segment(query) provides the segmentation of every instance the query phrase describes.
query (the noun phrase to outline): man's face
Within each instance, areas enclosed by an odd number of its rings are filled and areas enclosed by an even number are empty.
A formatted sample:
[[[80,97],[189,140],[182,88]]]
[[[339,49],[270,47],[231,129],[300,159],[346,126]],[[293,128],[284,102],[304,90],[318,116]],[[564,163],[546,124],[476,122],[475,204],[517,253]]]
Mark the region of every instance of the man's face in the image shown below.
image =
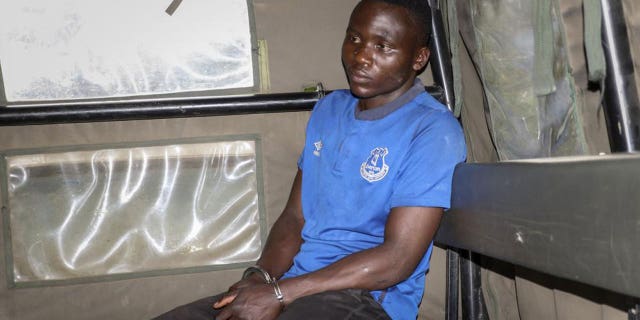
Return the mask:
[[[419,46],[415,28],[412,23],[405,8],[377,1],[363,1],[353,11],[342,47],[342,60],[352,93],[360,99],[360,107],[367,109],[374,108],[389,102],[400,96],[410,88],[417,73],[427,62],[429,53],[427,48]]]

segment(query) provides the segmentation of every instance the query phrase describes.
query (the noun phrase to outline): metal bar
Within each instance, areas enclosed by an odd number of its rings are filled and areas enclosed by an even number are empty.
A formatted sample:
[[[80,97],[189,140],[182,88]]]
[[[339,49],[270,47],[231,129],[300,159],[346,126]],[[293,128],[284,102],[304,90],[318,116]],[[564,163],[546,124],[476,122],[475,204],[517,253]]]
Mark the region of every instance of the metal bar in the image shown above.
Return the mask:
[[[445,320],[457,320],[458,318],[459,283],[459,254],[453,249],[448,248],[447,251],[446,270],[447,274],[446,283],[446,290],[445,313]]]
[[[640,274],[637,270],[640,263],[640,164],[640,155],[621,154],[613,156],[598,156],[548,160],[507,162],[488,164],[463,164],[458,166],[454,172],[451,209],[444,216],[435,240],[443,246],[463,249],[560,278],[590,285],[636,298],[640,298]]]
[[[147,101],[125,101],[121,102],[65,104],[34,106],[22,106],[0,107],[0,126],[36,125],[43,124],[90,122],[171,118],[212,116],[265,113],[305,111],[311,110],[317,101],[324,95],[331,91],[319,91],[319,92],[264,94],[241,96],[212,97]],[[426,91],[436,98],[441,100],[442,92],[440,88],[427,85]]]
[[[640,320],[640,304],[636,304],[635,306],[628,311],[628,320]]]
[[[631,152],[640,150],[640,105],[634,75],[634,69],[622,4],[622,0],[601,0],[603,16],[603,44],[606,62],[607,72],[605,80],[604,94],[605,116],[607,124],[611,148],[613,152]]]
[[[430,45],[431,49],[431,54],[430,65],[434,80],[437,86],[441,87],[443,91],[443,97],[442,102],[452,111],[455,104],[454,97],[451,58],[447,44],[445,30],[440,6],[438,0],[429,0],[429,4],[431,8],[432,20],[432,36]]]
[[[42,124],[80,122],[117,121],[124,120],[211,116],[256,113],[296,111],[310,110],[318,99],[318,93],[289,93],[287,94],[269,94],[231,97],[199,98],[172,100],[149,101],[59,105],[28,107],[10,107],[0,108],[0,126]]]
[[[478,262],[479,256],[469,251],[464,250],[461,254],[460,265],[461,298],[462,312],[462,318],[466,320],[487,320],[489,319],[482,292],[481,283],[481,269]]]

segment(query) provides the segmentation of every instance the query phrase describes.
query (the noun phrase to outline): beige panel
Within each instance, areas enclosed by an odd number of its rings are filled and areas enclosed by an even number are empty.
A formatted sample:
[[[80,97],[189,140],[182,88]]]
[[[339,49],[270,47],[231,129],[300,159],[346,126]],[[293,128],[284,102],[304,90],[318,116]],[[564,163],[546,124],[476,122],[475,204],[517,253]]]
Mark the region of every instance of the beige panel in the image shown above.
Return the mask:
[[[628,313],[622,310],[617,309],[606,305],[603,305],[602,314],[602,319],[607,320],[627,320],[628,318]]]
[[[439,247],[434,246],[430,263],[430,269],[426,276],[425,285],[425,292],[422,303],[419,309],[418,319],[425,320],[436,320],[445,319],[446,280],[446,250]]]
[[[483,295],[487,309],[489,319],[496,320],[520,320],[520,314],[517,305],[517,297],[514,278],[514,266],[484,257],[482,260],[482,273]]]
[[[254,8],[256,19],[257,38],[267,40],[269,49],[271,88],[273,92],[296,92],[309,85],[321,81],[327,89],[347,88],[347,83],[341,66],[340,49],[350,14],[358,0],[333,0],[311,1],[273,0],[254,0]]]
[[[548,319],[569,320],[623,320],[627,319],[626,309],[632,307],[632,299],[593,287],[567,280],[559,279],[542,274],[523,269],[517,268],[515,282],[516,282],[519,312],[522,320]]]
[[[556,315],[554,294],[553,290],[537,283],[518,276],[515,281],[517,289],[518,304],[521,320],[538,320],[540,319],[553,320],[557,319]]]
[[[0,127],[0,150],[19,148],[32,148],[141,141],[255,133],[262,137],[266,211],[269,225],[273,223],[285,203],[296,169],[296,162],[304,141],[304,131],[309,112],[293,112],[289,113],[145,121],[13,127]],[[179,304],[226,290],[239,276],[240,270],[157,277],[79,285],[26,289],[7,289],[5,267],[0,269],[0,319],[141,319],[148,318]],[[0,265],[5,266],[4,255],[0,255]]]
[[[625,320],[629,318],[625,308],[630,308],[632,304],[630,299],[626,298],[614,293],[605,292],[599,289],[579,284],[566,282],[563,282],[554,290],[557,319],[566,320]]]
[[[254,0],[254,6],[257,34],[258,39],[263,39],[267,41],[272,92],[297,92],[309,86],[321,81],[327,90],[343,89],[348,87],[341,63],[341,47],[345,32],[351,12],[359,0],[334,0],[312,1],[277,0]],[[428,68],[420,77],[427,86],[433,83],[430,68]]]
[[[602,319],[602,306],[594,303],[584,298],[565,292],[556,289],[555,294],[557,314],[558,319],[575,320],[598,320]]]

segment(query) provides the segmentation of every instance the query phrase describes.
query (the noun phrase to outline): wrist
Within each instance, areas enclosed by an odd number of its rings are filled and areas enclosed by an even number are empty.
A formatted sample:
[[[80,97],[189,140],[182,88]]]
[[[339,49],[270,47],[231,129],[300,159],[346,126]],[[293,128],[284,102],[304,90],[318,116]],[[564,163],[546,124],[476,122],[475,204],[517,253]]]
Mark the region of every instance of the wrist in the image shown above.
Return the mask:
[[[285,307],[284,296],[278,283],[278,282],[274,279],[272,283],[273,288],[275,297],[278,301],[282,309],[286,308]]]
[[[264,269],[258,265],[256,265],[246,269],[243,274],[242,279],[252,278],[256,278],[256,277],[260,278],[265,282],[263,283],[271,284],[271,283],[276,280]]]
[[[280,304],[281,308],[285,308],[284,296],[277,281],[275,277],[273,277],[264,269],[258,265],[256,265],[246,269],[243,274],[242,279],[245,280],[255,280],[257,281],[262,280],[265,284],[269,284],[272,286],[274,294],[276,299]]]

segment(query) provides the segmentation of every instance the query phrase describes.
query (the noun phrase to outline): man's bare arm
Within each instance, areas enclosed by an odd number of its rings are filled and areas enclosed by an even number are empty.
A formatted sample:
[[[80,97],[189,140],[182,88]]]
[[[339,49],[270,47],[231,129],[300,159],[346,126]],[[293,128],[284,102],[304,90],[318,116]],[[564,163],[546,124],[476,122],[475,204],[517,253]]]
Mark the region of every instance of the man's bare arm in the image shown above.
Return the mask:
[[[301,233],[304,220],[302,213],[301,196],[301,188],[302,172],[298,169],[297,173],[294,179],[288,201],[283,211],[271,229],[266,243],[260,258],[256,264],[267,271],[272,277],[279,278],[289,269],[293,262],[293,258],[299,250],[302,242]],[[226,294],[218,301],[214,305],[215,308],[221,308],[226,306],[234,301],[240,289],[264,284],[263,280],[257,273],[248,278],[240,280],[231,286]]]
[[[280,285],[285,297],[286,304],[300,297],[320,292],[350,288],[360,288],[370,290],[382,289],[395,285],[410,276],[424,255],[436,232],[443,212],[443,208],[421,207],[400,207],[392,209],[386,224],[384,242],[379,246],[353,254],[318,271],[294,278],[281,281]]]
[[[289,269],[292,264],[294,257],[298,252],[302,243],[301,233],[304,222],[302,213],[301,194],[301,189],[302,171],[298,168],[292,187],[288,201],[283,211],[271,229],[264,249],[261,256],[257,264],[269,272],[274,277],[279,278]]]

